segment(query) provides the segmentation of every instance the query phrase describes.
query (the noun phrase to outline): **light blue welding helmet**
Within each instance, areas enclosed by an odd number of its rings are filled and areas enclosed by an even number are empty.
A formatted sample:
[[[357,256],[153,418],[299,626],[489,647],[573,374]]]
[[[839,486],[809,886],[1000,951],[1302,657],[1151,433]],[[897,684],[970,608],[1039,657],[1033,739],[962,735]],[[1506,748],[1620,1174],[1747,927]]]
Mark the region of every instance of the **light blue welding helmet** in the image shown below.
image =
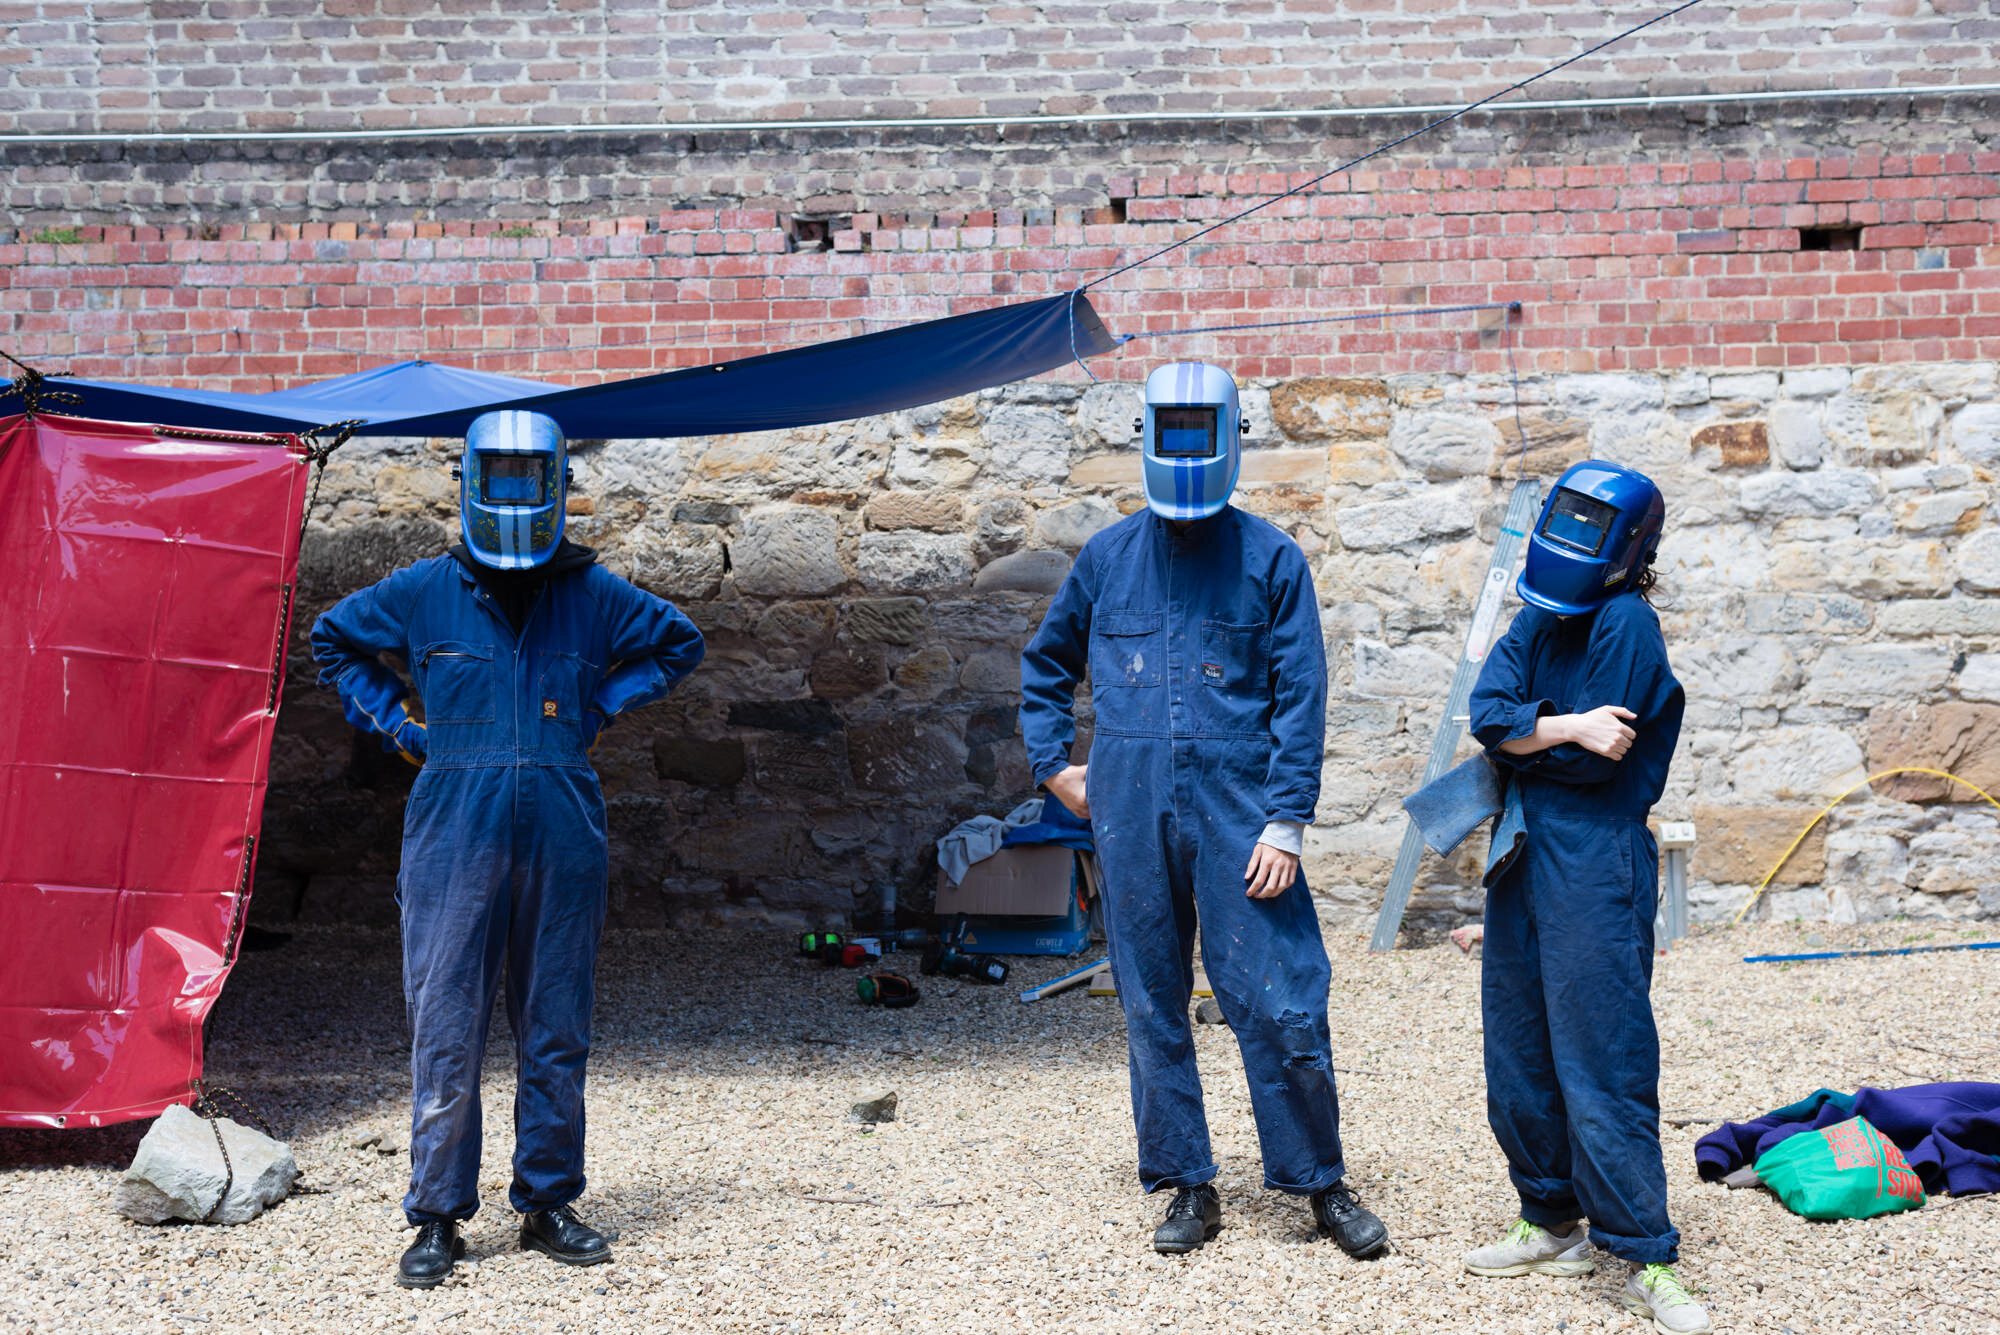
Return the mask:
[[[1215,515],[1226,506],[1238,479],[1241,461],[1240,435],[1248,429],[1241,419],[1237,387],[1230,374],[1218,366],[1197,362],[1180,362],[1156,367],[1145,380],[1143,416],[1137,424],[1142,434],[1144,490],[1149,507],[1163,518],[1185,522]]]
[[[1522,600],[1560,615],[1582,615],[1636,586],[1639,574],[1655,559],[1664,520],[1664,497],[1651,479],[1635,470],[1604,461],[1587,460],[1572,466],[1561,475],[1544,506],[1529,545],[1524,569],[1516,584]]]
[[[551,558],[562,541],[569,474],[564,436],[558,424],[547,415],[521,410],[502,410],[481,414],[470,423],[461,467],[461,525],[463,540],[477,561],[498,569],[523,569],[541,565]]]

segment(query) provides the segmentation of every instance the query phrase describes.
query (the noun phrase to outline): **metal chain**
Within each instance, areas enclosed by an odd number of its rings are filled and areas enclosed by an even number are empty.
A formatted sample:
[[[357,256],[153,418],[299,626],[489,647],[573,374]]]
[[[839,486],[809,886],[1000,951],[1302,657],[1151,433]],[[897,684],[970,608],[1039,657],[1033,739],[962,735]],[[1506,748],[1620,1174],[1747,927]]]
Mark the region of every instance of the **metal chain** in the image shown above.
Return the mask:
[[[233,1178],[233,1170],[217,1124],[223,1118],[248,1126],[275,1141],[282,1140],[269,1120],[234,1089],[226,1086],[210,1086],[198,1080],[195,1086],[196,1099],[192,1109],[211,1124],[222,1152],[227,1178],[223,1194],[225,1199]],[[326,1194],[330,1189],[309,1185],[301,1168],[290,1191],[293,1195]],[[222,1106],[225,1101],[230,1106],[226,1109]]]

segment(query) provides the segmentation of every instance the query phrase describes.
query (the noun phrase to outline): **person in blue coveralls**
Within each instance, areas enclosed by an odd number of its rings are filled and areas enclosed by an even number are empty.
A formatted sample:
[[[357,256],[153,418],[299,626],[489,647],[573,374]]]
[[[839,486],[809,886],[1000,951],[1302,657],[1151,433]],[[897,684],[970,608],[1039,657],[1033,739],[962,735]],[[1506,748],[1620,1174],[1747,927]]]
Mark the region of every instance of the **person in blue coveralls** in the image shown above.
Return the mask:
[[[1520,1199],[1520,1216],[1499,1241],[1465,1256],[1466,1269],[1481,1276],[1580,1275],[1594,1270],[1593,1244],[1636,1265],[1621,1301],[1669,1335],[1710,1331],[1708,1316],[1673,1273],[1680,1236],[1669,1221],[1658,1121],[1659,1046],[1650,999],[1658,875],[1657,849],[1645,821],[1663,790],[1680,729],[1685,698],[1668,661],[1658,616],[1647,599],[1664,518],[1664,498],[1647,476],[1614,464],[1586,460],[1562,474],[1541,512],[1516,589],[1526,604],[1489,655],[1470,699],[1471,731],[1514,788],[1526,826],[1525,842],[1489,891],[1485,912],[1482,1001],[1489,1118]]]
[[[464,1253],[458,1225],[477,1211],[481,1137],[479,1079],[490,1011],[504,971],[509,1021],[517,1047],[516,1144],[510,1201],[522,1215],[519,1244],[570,1264],[593,1264],[610,1258],[606,1239],[579,1219],[572,1204],[584,1189],[584,1085],[597,953],[606,911],[608,860],[604,801],[587,752],[609,718],[665,695],[703,658],[703,637],[676,607],[596,565],[594,552],[562,537],[569,477],[562,433],[553,419],[527,411],[496,411],[473,420],[461,466],[461,543],[343,599],[316,621],[311,637],[322,685],[338,691],[348,720],[422,768],[409,796],[397,893],[402,915],[405,989],[413,1037],[412,1179],[403,1210],[418,1234],[401,1259],[395,1279],[406,1288],[435,1288]],[[407,710],[408,686],[379,659],[386,651],[403,659],[424,708],[420,723]]]
[[[1113,975],[1126,1019],[1142,1188],[1175,1193],[1152,1242],[1160,1253],[1191,1253],[1216,1235],[1222,1218],[1189,1018],[1196,925],[1208,978],[1242,1051],[1268,1188],[1309,1198],[1318,1225],[1355,1258],[1381,1253],[1389,1233],[1346,1183],[1327,1013],[1330,969],[1311,895],[1299,868],[1304,826],[1315,817],[1324,745],[1326,668],[1312,575],[1298,545],[1271,524],[1228,505],[1240,468],[1240,408],[1233,378],[1212,364],[1159,366],[1145,380],[1142,477],[1148,506],[1088,541],[1023,656],[1022,730],[1035,781],[1092,824]],[[1096,722],[1087,765],[1071,764],[1074,692],[1087,674]]]

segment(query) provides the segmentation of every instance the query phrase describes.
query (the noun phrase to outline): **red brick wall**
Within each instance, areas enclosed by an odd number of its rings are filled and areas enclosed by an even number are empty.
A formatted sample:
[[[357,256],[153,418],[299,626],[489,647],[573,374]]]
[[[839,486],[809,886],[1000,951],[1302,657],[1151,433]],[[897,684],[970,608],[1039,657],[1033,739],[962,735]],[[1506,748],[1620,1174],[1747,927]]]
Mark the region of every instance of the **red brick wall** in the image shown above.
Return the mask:
[[[208,241],[174,228],[87,228],[82,245],[0,244],[0,334],[8,349],[52,371],[263,390],[417,355],[491,371],[577,382],[692,364],[1063,290],[1303,178],[1185,176],[1115,181],[1102,208],[854,218],[825,251],[796,243],[773,211],[684,209],[651,217],[534,224],[532,236],[501,236],[501,222],[227,225]],[[1520,370],[1576,372],[2000,358],[2000,151],[1836,159],[1715,160],[1481,170],[1359,172],[1233,226],[1092,292],[1097,307],[1117,334],[1416,306],[1521,301]],[[1242,376],[1505,370],[1505,350],[1491,313],[1394,320],[1378,328],[1331,327],[1136,344],[1125,359],[1148,365],[1162,354],[1222,359]],[[1860,228],[1858,250],[1800,251],[1799,228]]]

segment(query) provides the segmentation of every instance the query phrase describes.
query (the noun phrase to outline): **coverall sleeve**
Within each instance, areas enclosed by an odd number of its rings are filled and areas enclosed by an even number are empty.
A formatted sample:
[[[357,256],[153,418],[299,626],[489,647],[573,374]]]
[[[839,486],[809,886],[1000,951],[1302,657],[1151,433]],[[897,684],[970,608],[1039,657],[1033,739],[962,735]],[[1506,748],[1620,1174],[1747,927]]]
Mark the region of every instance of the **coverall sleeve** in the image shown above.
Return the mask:
[[[1266,778],[1266,821],[1312,823],[1319,795],[1325,741],[1327,673],[1317,599],[1307,562],[1297,547],[1287,544],[1276,564],[1271,595],[1271,649],[1269,661],[1269,685],[1273,706],[1271,726],[1273,745]]]
[[[421,565],[402,569],[369,587],[346,596],[318,618],[311,633],[312,654],[319,665],[318,685],[338,692],[348,722],[363,731],[382,737],[386,749],[397,750],[414,763],[420,763],[426,751],[424,727],[409,717],[405,701],[410,688],[378,659],[382,652],[393,652],[409,660],[408,625],[418,590],[428,570]]]
[[[1539,718],[1557,712],[1551,700],[1529,697],[1529,644],[1526,617],[1518,613],[1506,632],[1490,650],[1469,698],[1469,730],[1496,762],[1517,766],[1535,757],[1514,756],[1497,750],[1503,743],[1531,735]]]
[[[595,692],[591,707],[607,718],[664,697],[703,660],[706,645],[698,628],[675,605],[607,572],[595,591],[609,631],[611,665]]]
[[[1086,546],[1056,595],[1042,623],[1021,655],[1022,701],[1019,720],[1034,783],[1039,786],[1067,766],[1075,736],[1074,695],[1087,667],[1093,596],[1090,572],[1095,568],[1090,547]]]
[[[1664,643],[1651,617],[1627,615],[1623,606],[1608,606],[1599,612],[1587,645],[1588,660],[1581,688],[1570,712],[1583,713],[1607,705],[1621,706],[1637,716],[1630,724],[1637,730],[1646,727],[1657,710],[1658,687],[1666,671]],[[1569,742],[1530,755],[1512,755],[1496,750],[1499,742],[1532,733],[1537,714],[1525,716],[1525,726],[1488,743],[1484,734],[1479,735],[1493,759],[1519,770],[1564,783],[1581,786],[1604,783],[1616,775],[1620,762]],[[1546,700],[1531,702],[1543,713],[1555,713],[1556,707]],[[1480,688],[1486,685],[1486,671],[1481,671]],[[1475,727],[1481,717],[1474,703]]]

